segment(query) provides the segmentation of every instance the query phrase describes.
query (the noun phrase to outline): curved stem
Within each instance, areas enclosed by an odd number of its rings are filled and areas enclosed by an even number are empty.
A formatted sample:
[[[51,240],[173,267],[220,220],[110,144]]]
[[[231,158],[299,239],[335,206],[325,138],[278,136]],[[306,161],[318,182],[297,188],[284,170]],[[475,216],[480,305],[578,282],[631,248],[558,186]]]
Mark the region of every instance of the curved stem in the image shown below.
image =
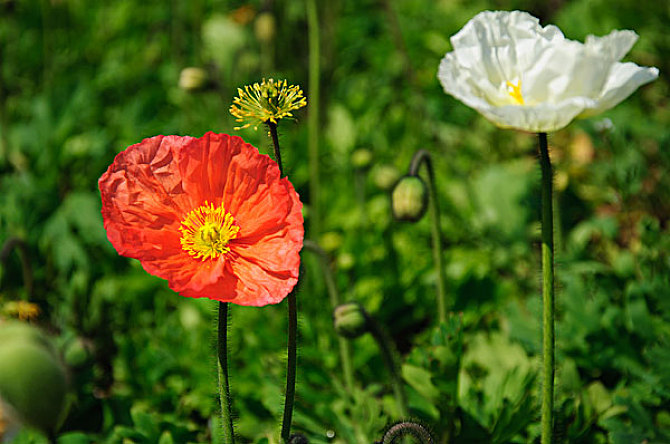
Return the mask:
[[[412,435],[421,441],[422,444],[433,444],[433,440],[429,432],[424,427],[419,424],[411,422],[401,422],[392,426],[383,436],[381,444],[391,444],[396,442],[397,438],[408,435]]]
[[[333,272],[328,264],[328,257],[325,251],[317,244],[310,240],[305,240],[303,246],[305,250],[315,254],[320,258],[319,263],[324,274],[325,281],[331,304],[333,309],[341,304],[341,298],[334,280]],[[351,347],[349,341],[338,335],[338,340],[340,355],[346,388],[348,393],[352,394],[353,382],[353,369],[351,359]]]
[[[227,359],[227,335],[228,313],[228,303],[223,302],[219,302],[218,317],[218,339],[217,343],[218,361],[218,380],[221,409],[221,415],[224,443],[229,444],[234,443],[234,432],[231,408],[231,401],[229,387]]]
[[[408,415],[407,401],[400,376],[400,360],[396,349],[391,339],[379,325],[374,318],[366,314],[368,327],[370,332],[378,344],[382,353],[382,357],[389,370],[395,397],[400,409],[401,416],[405,419]]]
[[[319,22],[315,0],[307,0],[308,39],[309,45],[309,91],[308,136],[309,170],[309,184],[311,209],[310,220],[310,238],[317,239],[320,232],[319,177],[319,145],[318,134],[320,86],[320,47]]]
[[[432,242],[433,256],[437,277],[437,291],[438,295],[437,302],[438,314],[440,323],[446,323],[446,318],[447,306],[443,260],[442,256],[440,223],[439,210],[435,182],[435,177],[430,154],[427,150],[422,149],[416,152],[411,161],[409,172],[410,175],[417,176],[421,165],[425,163],[428,174],[429,202],[431,217],[431,222]]]
[[[547,133],[539,133],[539,141],[540,161],[542,173],[542,280],[543,306],[543,391],[541,425],[541,444],[548,444],[552,443],[554,382],[555,367],[554,360],[555,339],[554,334],[554,255],[553,232],[552,183],[552,168],[548,150]]]
[[[288,301],[288,333],[287,356],[287,369],[286,382],[285,401],[281,433],[281,437],[285,442],[289,442],[295,394],[295,386],[297,367],[297,302],[294,288],[287,297]],[[280,172],[280,177],[283,176],[283,169],[277,131],[277,125],[271,122],[267,122],[274,149],[276,159]]]

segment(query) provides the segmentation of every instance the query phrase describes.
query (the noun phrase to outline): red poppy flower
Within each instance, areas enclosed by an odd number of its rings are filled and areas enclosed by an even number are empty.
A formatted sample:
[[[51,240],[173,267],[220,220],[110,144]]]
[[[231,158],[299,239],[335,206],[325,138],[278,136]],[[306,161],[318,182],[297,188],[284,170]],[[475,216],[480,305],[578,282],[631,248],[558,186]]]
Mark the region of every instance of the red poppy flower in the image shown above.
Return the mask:
[[[99,180],[104,224],[109,239],[120,255],[138,259],[147,272],[167,280],[173,290],[186,297],[203,297],[243,305],[260,306],[277,303],[284,299],[297,282],[304,231],[300,198],[287,178],[281,178],[277,163],[238,137],[209,132],[200,138],[173,136],[156,136],[131,146],[117,155],[113,163]]]

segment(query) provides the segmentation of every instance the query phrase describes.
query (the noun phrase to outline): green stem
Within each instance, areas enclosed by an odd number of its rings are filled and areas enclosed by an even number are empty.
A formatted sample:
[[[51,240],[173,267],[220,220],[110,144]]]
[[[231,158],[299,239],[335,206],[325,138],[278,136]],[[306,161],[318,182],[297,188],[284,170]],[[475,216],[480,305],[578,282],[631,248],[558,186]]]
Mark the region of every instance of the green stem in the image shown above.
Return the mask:
[[[328,257],[325,251],[319,245],[314,242],[309,240],[304,240],[304,249],[316,254],[319,258],[319,263],[323,272],[330,301],[333,309],[341,304],[341,298],[336,286],[332,270],[328,264]],[[339,350],[340,354],[345,383],[345,387],[348,393],[352,394],[353,384],[353,370],[351,358],[351,349],[350,342],[338,335]]]
[[[414,176],[418,175],[419,167],[425,163],[428,174],[429,202],[431,217],[432,247],[433,251],[433,256],[437,277],[437,291],[438,295],[437,302],[438,314],[440,323],[446,323],[447,304],[446,295],[444,269],[442,255],[439,208],[435,183],[435,177],[430,154],[427,150],[422,149],[416,152],[410,164],[409,174]]]
[[[308,39],[309,45],[309,98],[308,129],[309,181],[311,212],[310,217],[310,235],[311,239],[317,239],[320,232],[319,177],[319,145],[318,134],[320,86],[320,47],[319,22],[315,0],[307,0]]]
[[[227,357],[227,335],[228,313],[228,303],[223,302],[219,302],[218,319],[218,341],[217,345],[218,359],[218,380],[221,409],[221,415],[224,443],[229,444],[234,443],[234,432],[231,408],[231,401],[229,387]]]
[[[297,361],[297,302],[294,288],[288,296],[288,339],[287,362],[286,388],[284,409],[281,433],[281,437],[285,442],[289,441],[295,395],[295,388]]]
[[[287,357],[287,368],[286,383],[285,402],[281,432],[281,436],[285,443],[289,441],[295,394],[295,386],[297,366],[297,302],[294,288],[288,295],[288,334]],[[276,159],[280,172],[280,177],[283,176],[283,169],[277,131],[277,125],[271,122],[267,122],[274,149]]]
[[[402,418],[408,418],[408,412],[407,401],[400,376],[400,359],[393,343],[390,337],[386,333],[372,317],[366,314],[368,327],[370,332],[378,344],[382,353],[382,357],[389,371],[396,401],[399,407]]]
[[[541,444],[548,444],[552,443],[554,389],[554,376],[555,372],[554,355],[555,342],[554,327],[554,256],[553,233],[552,184],[552,168],[549,156],[546,133],[539,133],[539,141],[540,161],[542,173],[542,281],[543,303],[543,391],[541,425]]]

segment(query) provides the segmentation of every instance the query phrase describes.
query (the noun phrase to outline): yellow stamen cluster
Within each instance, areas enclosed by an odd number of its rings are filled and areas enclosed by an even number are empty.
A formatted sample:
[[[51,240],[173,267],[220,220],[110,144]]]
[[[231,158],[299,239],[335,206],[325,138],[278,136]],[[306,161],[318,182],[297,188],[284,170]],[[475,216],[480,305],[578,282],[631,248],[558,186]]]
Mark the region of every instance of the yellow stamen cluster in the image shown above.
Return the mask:
[[[236,130],[246,128],[253,125],[255,130],[261,124],[270,122],[276,124],[279,119],[292,117],[291,111],[296,110],[306,105],[306,100],[300,87],[295,85],[288,85],[286,80],[276,81],[272,79],[264,80],[260,83],[256,83],[251,86],[247,85],[242,89],[238,87],[238,97],[234,98],[229,112],[235,117],[237,122],[245,124],[235,128]]]
[[[6,315],[10,317],[14,317],[19,319],[23,321],[36,319],[40,313],[40,309],[37,304],[25,301],[8,301],[2,308],[2,312]]]
[[[212,203],[205,202],[204,204],[188,213],[181,223],[180,231],[182,232],[181,245],[183,250],[196,259],[204,260],[218,258],[221,254],[230,252],[229,242],[237,237],[240,227],[234,224],[234,217],[224,209],[223,205],[216,207]]]
[[[520,105],[524,105],[524,100],[522,95],[521,86],[521,80],[519,79],[517,86],[509,81],[505,82],[509,88],[508,93],[516,102],[516,103]]]

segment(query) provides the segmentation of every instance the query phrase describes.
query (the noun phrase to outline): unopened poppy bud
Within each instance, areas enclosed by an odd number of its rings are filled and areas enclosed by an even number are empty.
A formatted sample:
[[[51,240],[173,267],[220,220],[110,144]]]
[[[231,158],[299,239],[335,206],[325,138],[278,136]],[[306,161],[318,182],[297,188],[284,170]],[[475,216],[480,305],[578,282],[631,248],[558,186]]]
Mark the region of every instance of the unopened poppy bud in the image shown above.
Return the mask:
[[[354,301],[337,306],[334,311],[334,327],[337,333],[344,337],[352,339],[359,337],[368,331],[368,318],[362,306]]]
[[[187,67],[182,70],[180,74],[179,83],[179,88],[189,91],[193,91],[198,90],[204,88],[208,81],[208,74],[204,69],[196,67]]]
[[[309,444],[309,441],[306,436],[300,433],[295,433],[290,436],[289,440],[289,444]]]
[[[19,337],[13,336],[11,340],[0,344],[0,397],[15,410],[20,419],[26,423],[47,433],[53,432],[58,423],[64,404],[66,389],[66,377],[64,369],[55,355],[53,348],[46,345],[39,336],[39,332],[35,328],[36,334]]]
[[[388,164],[374,166],[371,172],[373,183],[380,189],[384,191],[389,191],[398,180],[400,175],[398,170],[395,166]]]
[[[356,169],[365,169],[369,167],[372,161],[372,153],[369,149],[361,148],[356,150],[352,153],[351,160],[352,166]]]
[[[428,200],[428,193],[426,185],[419,176],[405,176],[398,181],[392,193],[392,210],[394,218],[399,220],[415,222],[421,219],[426,211]]]
[[[254,24],[254,32],[257,39],[262,42],[270,42],[274,38],[276,31],[276,24],[274,16],[269,12],[261,12],[257,17]]]

